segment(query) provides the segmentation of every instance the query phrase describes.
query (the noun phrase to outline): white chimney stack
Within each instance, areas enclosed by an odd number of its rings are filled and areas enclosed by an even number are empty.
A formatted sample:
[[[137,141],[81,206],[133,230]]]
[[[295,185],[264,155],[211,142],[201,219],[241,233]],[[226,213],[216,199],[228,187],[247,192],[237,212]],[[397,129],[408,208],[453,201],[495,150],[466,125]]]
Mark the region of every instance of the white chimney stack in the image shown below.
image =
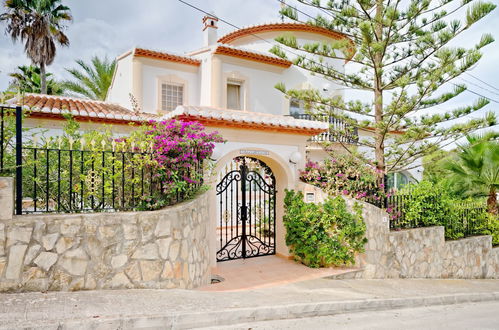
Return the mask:
[[[210,46],[217,43],[217,31],[218,27],[217,26],[218,19],[214,14],[210,14],[208,15],[203,17],[203,36],[204,42],[203,46]]]

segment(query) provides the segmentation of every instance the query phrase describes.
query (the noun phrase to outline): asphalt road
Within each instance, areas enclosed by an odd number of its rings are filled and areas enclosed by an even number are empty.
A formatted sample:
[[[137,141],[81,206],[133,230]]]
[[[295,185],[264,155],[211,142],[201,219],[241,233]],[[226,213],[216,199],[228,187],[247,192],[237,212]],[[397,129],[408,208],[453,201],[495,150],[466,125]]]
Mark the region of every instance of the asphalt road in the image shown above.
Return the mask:
[[[248,323],[222,327],[216,327],[216,329],[250,329],[254,330],[273,329],[307,330],[332,329],[364,330],[379,329],[387,330],[392,329],[414,330],[418,329],[431,330],[436,329],[440,330],[445,329],[459,330],[499,329],[499,301],[490,302],[424,307],[384,311],[365,312],[350,314],[344,314],[333,316],[275,321]]]

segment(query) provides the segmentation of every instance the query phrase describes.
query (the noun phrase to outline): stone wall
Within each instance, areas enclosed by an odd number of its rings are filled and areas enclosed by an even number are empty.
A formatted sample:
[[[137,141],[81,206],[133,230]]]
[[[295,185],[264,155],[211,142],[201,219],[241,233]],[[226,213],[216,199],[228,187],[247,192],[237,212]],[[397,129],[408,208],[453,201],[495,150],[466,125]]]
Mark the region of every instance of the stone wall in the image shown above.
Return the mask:
[[[140,288],[193,288],[210,282],[209,248],[208,239],[208,199],[206,193],[193,200],[157,211],[117,213],[104,213],[64,215],[33,215],[13,216],[11,220],[0,219],[0,291],[92,290],[99,289]]]
[[[492,248],[492,236],[480,236],[451,241],[446,241],[444,237],[444,228],[440,226],[393,231],[389,230],[388,214],[382,210],[370,204],[364,203],[364,219],[366,223],[368,240],[365,253],[358,257],[357,264],[365,270],[356,274],[357,277],[378,279],[383,278],[499,278],[499,247]],[[354,202],[349,200],[350,205]]]

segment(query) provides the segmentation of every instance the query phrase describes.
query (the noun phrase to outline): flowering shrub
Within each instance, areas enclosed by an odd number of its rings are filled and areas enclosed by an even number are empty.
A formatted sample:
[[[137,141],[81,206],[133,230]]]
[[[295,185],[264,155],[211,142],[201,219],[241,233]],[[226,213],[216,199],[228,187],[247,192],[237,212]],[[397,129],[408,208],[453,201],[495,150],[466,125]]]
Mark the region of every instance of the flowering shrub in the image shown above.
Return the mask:
[[[196,170],[200,163],[211,155],[216,143],[225,142],[217,132],[208,133],[201,123],[193,121],[188,122],[174,119],[159,122],[151,121],[126,139],[121,139],[117,141],[126,143],[131,149],[143,150],[145,146],[152,154],[152,166],[154,167],[155,175],[161,181],[161,185],[163,197],[178,193],[189,193],[188,188],[194,184],[202,184],[201,172]],[[147,208],[158,208],[162,201],[152,196],[146,199]]]
[[[326,159],[323,164],[311,161],[307,162],[304,170],[300,172],[300,177],[302,181],[319,187],[331,195],[343,195],[362,200],[369,198],[379,199],[380,195],[376,180],[376,168],[368,164],[362,162],[349,155],[341,154],[337,154],[334,158]]]

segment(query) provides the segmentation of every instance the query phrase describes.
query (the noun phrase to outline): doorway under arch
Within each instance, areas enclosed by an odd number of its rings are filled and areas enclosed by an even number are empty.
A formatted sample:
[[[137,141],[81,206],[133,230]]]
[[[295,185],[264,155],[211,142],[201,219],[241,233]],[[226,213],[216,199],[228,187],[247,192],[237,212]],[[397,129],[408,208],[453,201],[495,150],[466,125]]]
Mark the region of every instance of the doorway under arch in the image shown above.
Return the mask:
[[[270,167],[262,160],[247,156],[239,156],[232,159],[221,172],[216,186],[217,204],[217,247],[216,258],[218,262],[223,261],[256,257],[276,254],[276,179]]]

